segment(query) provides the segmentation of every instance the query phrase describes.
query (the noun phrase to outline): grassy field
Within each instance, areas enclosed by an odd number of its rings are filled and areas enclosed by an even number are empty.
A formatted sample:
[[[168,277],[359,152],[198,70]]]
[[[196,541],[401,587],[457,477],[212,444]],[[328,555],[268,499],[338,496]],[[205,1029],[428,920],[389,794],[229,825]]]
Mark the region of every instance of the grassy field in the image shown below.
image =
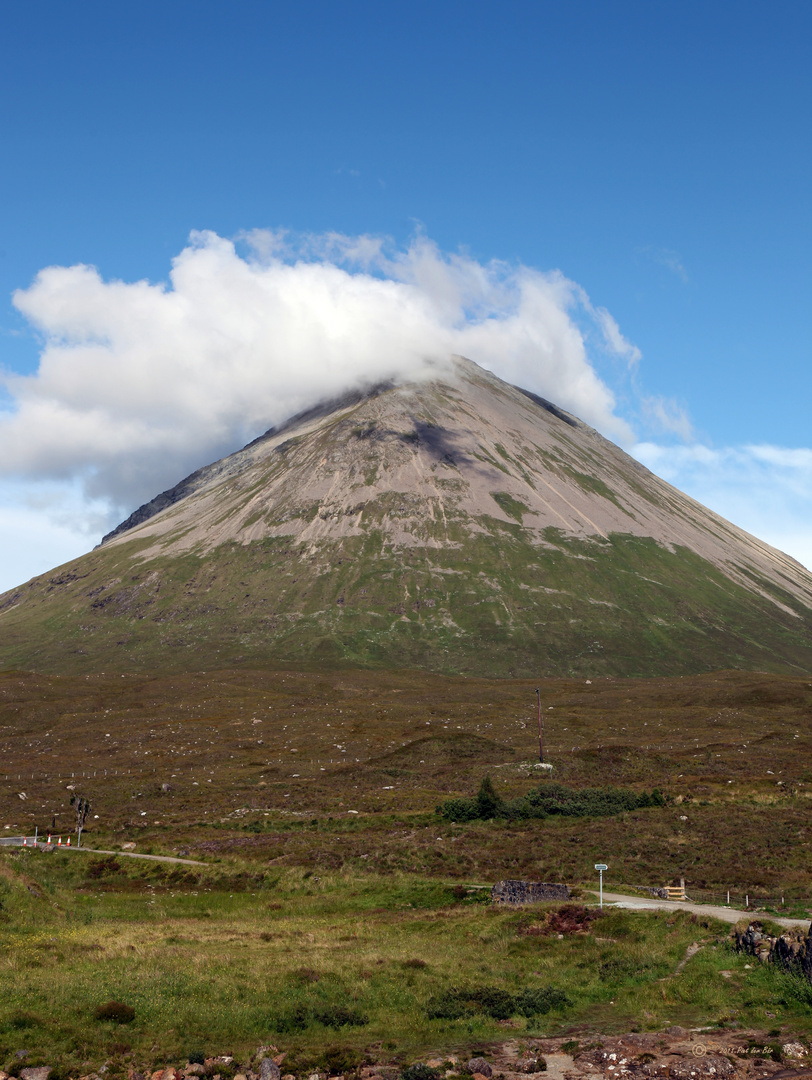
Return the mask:
[[[510,1037],[555,1036],[588,1040],[590,1033],[651,1030],[708,1023],[804,1034],[812,1031],[812,991],[804,984],[732,952],[729,927],[685,913],[635,913],[615,911],[584,921],[583,909],[567,922],[557,905],[519,910],[490,907],[482,891],[406,874],[312,873],[303,869],[267,870],[232,857],[198,869],[81,854],[3,854],[0,879],[3,1000],[0,1009],[0,1059],[19,1072],[18,1049],[31,1051],[24,1064],[53,1063],[63,1075],[78,1075],[109,1061],[111,1073],[184,1061],[192,1055],[233,1054],[237,1062],[248,1062],[259,1046],[272,1044],[288,1052],[285,1068],[299,1075],[338,1060],[344,1072],[366,1060],[404,1063],[436,1054],[469,1053]],[[460,989],[496,1002],[496,1008],[450,1017],[437,1016]],[[522,991],[555,990],[560,1004],[530,1017],[514,1010]],[[135,1020],[125,1024],[95,1019],[95,1010],[112,999],[134,1008]],[[702,947],[678,970],[693,943]]]
[[[720,1023],[802,1034],[810,1029],[812,999],[799,983],[731,952],[728,927],[682,913],[609,913],[575,927],[549,911],[490,908],[487,885],[506,877],[565,882],[581,890],[593,884],[595,861],[608,862],[607,887],[657,886],[684,877],[692,898],[741,901],[800,918],[812,912],[809,809],[812,790],[812,685],[807,679],[737,672],[658,680],[552,680],[542,683],[545,750],[555,780],[577,790],[609,784],[639,792],[662,788],[667,804],[605,817],[456,822],[443,819],[435,808],[450,796],[473,795],[486,775],[505,800],[539,786],[535,684],[394,672],[210,671],[182,676],[107,675],[58,677],[16,673],[0,674],[0,829],[6,835],[71,829],[71,794],[91,799],[85,846],[179,855],[200,865],[146,862],[85,852],[0,852],[0,1066],[57,1062],[64,1075],[80,1075],[110,1059],[112,1072],[196,1054],[233,1054],[243,1063],[262,1044],[289,1051],[286,1067],[299,1077],[315,1066],[344,1072],[366,1060],[399,1062],[483,1048],[502,1038],[589,1038],[591,1033]],[[131,1024],[94,1019],[94,1010],[113,998],[136,1010]],[[549,1011],[533,1013],[522,992],[551,992]],[[692,943],[703,946],[678,973]]]

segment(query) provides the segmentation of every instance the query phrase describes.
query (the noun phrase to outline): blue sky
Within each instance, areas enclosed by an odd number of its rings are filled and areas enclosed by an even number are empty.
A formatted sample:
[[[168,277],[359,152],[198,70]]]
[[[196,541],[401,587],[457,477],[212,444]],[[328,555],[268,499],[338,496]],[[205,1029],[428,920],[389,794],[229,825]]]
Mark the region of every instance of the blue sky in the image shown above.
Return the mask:
[[[176,326],[176,316],[152,292],[144,308],[133,283],[166,284],[181,252],[188,275],[210,274],[195,301],[219,311],[213,335],[235,318],[251,321],[242,299],[257,259],[340,267],[342,289],[360,275],[393,281],[428,305],[438,273],[448,289],[485,272],[489,287],[421,328],[433,342],[478,320],[530,319],[531,335],[562,313],[581,334],[594,381],[584,390],[581,356],[562,329],[556,355],[539,364],[505,337],[506,369],[484,351],[493,370],[557,394],[670,481],[812,566],[811,280],[812,8],[807,2],[461,2],[214,2],[44,3],[5,6],[0,17],[0,364],[7,377],[0,398],[0,590],[88,549],[116,517],[214,454],[224,452],[323,385],[316,344],[293,327],[287,340],[311,350],[295,387],[268,361],[266,410],[235,420],[241,400],[266,402],[255,382],[257,358],[232,371],[242,385],[223,390],[224,354],[202,360],[198,392],[233,396],[227,416],[189,405],[189,385],[196,382],[191,329],[175,339],[185,363],[173,368],[142,324]],[[326,241],[330,236],[388,238],[374,257]],[[174,403],[185,437],[156,436],[152,423]],[[143,400],[137,418],[98,390],[108,375],[128,400]],[[44,268],[96,266],[98,281],[79,275],[34,279]],[[541,282],[548,314],[526,314],[527,282]],[[549,275],[555,270],[572,286],[565,295]],[[108,349],[86,366],[92,343]],[[237,240],[236,255],[213,242]]]

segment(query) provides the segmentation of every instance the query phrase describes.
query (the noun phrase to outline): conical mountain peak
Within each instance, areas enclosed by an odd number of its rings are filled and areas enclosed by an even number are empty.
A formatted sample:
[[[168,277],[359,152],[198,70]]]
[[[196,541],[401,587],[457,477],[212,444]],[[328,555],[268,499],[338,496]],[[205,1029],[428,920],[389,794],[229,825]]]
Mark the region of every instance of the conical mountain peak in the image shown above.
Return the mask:
[[[156,661],[174,667],[276,661],[382,664],[498,674],[657,674],[732,666],[808,671],[812,654],[812,577],[793,560],[732,525],[664,482],[576,417],[462,359],[431,382],[371,387],[303,413],[237,452],[200,470],[141,508],[69,571],[77,575],[62,589],[71,645],[41,640],[48,588],[45,577],[3,598],[9,613],[0,616],[0,640],[12,622],[20,631],[5,656],[19,658],[36,645],[46,665],[108,663],[137,668]]]

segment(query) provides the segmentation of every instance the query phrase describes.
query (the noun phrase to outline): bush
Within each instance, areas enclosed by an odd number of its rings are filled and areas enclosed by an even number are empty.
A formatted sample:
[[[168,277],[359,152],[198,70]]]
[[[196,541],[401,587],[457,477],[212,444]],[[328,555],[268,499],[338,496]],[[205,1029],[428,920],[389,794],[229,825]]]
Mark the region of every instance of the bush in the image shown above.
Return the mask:
[[[489,777],[485,777],[475,798],[459,798],[447,800],[437,808],[438,814],[452,821],[488,820],[496,818],[509,820],[542,819],[552,815],[580,817],[591,816],[609,816],[636,809],[665,805],[665,797],[659,789],[639,794],[628,790],[610,787],[575,790],[558,783],[546,782],[526,796],[509,801],[503,800],[495,791]]]
[[[572,1003],[564,993],[549,987],[532,989],[528,987],[515,996],[502,988],[483,986],[478,987],[450,989],[429,999],[425,1010],[429,1019],[455,1020],[481,1013],[495,1020],[506,1020],[515,1015],[521,1015],[529,1018],[549,1012],[552,1008],[562,1008]]]
[[[366,1060],[365,1056],[353,1047],[332,1046],[325,1049],[318,1059],[318,1065],[331,1076],[344,1075],[356,1071]]]
[[[42,1024],[42,1019],[35,1014],[27,1011],[18,1011],[12,1014],[8,1024],[11,1029],[17,1031],[22,1031]]]
[[[116,1001],[110,1001],[97,1007],[94,1013],[95,1020],[106,1021],[110,1021],[123,1024],[132,1022],[135,1017],[135,1010],[130,1006],[124,1003]]]
[[[305,1030],[311,1023],[316,1022],[331,1028],[339,1028],[347,1026],[363,1026],[369,1023],[369,1017],[357,1010],[340,1005],[326,1005],[311,1007],[300,1005],[287,1014],[279,1017],[274,1021],[274,1028],[281,1033],[290,1033]]]
[[[438,1070],[422,1063],[415,1063],[404,1069],[401,1074],[401,1080],[439,1080],[440,1074]]]

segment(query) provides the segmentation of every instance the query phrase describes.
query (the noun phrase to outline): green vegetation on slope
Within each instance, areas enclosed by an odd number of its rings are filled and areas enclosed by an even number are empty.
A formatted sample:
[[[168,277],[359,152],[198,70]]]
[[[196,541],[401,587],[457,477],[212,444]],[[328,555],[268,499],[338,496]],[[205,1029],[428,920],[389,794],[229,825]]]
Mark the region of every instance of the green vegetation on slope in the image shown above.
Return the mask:
[[[812,613],[772,585],[769,589],[783,607],[732,582],[702,558],[681,547],[670,551],[653,541],[617,534],[606,540],[573,540],[549,528],[543,548],[530,543],[521,525],[484,517],[480,534],[455,536],[454,521],[441,526],[448,543],[438,547],[393,548],[374,527],[363,537],[313,544],[307,552],[283,538],[224,545],[211,552],[138,561],[144,540],[101,549],[6,596],[0,616],[0,665],[46,671],[177,671],[274,663],[375,667],[404,667],[502,677],[682,674],[724,668],[809,672],[812,649]],[[426,522],[427,539],[438,525]]]

